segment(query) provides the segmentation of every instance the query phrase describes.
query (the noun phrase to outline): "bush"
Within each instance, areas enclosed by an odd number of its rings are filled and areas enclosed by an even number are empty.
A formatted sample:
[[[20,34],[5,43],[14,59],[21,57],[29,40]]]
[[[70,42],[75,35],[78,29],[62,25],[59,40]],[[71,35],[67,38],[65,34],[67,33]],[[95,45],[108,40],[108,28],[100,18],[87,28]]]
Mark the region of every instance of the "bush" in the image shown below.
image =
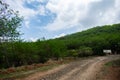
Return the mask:
[[[78,53],[79,58],[80,57],[84,57],[91,56],[93,53],[92,48],[83,46],[79,48]]]
[[[78,57],[78,50],[72,49],[74,50],[69,50],[68,53],[68,55],[66,56],[71,57]]]

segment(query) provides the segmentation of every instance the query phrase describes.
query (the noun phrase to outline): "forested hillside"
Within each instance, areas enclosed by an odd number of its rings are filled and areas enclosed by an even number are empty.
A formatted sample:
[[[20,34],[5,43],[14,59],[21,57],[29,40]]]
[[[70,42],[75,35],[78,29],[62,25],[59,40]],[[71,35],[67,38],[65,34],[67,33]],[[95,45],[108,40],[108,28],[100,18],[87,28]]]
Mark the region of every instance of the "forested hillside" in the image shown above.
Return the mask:
[[[35,42],[26,42],[22,41],[6,42],[1,42],[0,45],[0,68],[16,67],[18,66],[31,64],[36,63],[43,63],[49,60],[50,59],[59,60],[60,58],[69,57],[83,57],[95,55],[104,55],[103,50],[104,49],[110,49],[114,52],[120,52],[120,24],[113,24],[115,25],[110,25],[100,26],[93,28],[80,32],[65,36],[60,38],[48,40],[39,40]]]
[[[120,48],[120,24],[114,24],[112,25],[98,26],[84,31],[76,33],[69,35],[60,38],[58,39],[64,41],[67,46],[67,47],[69,50],[74,49],[78,49],[82,47],[88,47],[92,48],[94,54],[103,55],[102,52],[103,49],[110,49],[114,52],[113,53],[116,51],[119,52]]]

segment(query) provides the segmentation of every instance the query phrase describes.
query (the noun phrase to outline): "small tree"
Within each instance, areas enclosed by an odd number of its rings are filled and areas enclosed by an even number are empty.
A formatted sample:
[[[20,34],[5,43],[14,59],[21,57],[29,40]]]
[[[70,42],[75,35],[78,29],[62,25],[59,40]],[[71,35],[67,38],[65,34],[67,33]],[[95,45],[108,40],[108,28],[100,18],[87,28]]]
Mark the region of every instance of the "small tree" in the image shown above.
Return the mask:
[[[18,29],[21,24],[22,19],[20,16],[19,18],[18,11],[15,11],[9,8],[9,5],[5,3],[1,0],[0,1],[0,38],[3,40],[0,40],[0,42],[4,41],[3,42],[13,41],[17,39],[17,38],[20,34],[18,30],[17,31],[17,27]]]

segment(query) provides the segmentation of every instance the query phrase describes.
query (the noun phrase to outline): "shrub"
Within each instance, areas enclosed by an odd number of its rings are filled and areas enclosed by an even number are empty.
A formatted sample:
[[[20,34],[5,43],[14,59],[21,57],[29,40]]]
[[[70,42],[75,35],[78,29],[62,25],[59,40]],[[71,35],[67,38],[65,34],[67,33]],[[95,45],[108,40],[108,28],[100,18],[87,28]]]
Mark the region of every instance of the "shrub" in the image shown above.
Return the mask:
[[[92,48],[83,46],[79,48],[78,52],[78,56],[81,57],[91,56],[93,53]]]

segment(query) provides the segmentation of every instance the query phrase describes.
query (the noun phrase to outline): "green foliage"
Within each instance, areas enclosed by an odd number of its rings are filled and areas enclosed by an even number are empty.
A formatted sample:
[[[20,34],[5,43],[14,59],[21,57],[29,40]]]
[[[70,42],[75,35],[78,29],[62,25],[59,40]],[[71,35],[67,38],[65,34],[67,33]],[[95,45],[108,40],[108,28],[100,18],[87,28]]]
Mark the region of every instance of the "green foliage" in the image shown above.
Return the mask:
[[[59,40],[64,41],[64,42],[69,50],[74,49],[79,49],[80,46],[83,46],[92,48],[93,54],[94,55],[106,55],[103,53],[103,49],[111,49],[113,53],[117,52],[119,55],[120,51],[120,24],[114,24],[112,25],[98,26],[84,31],[80,32],[65,36],[65,37],[58,38]]]
[[[78,52],[78,56],[81,57],[91,56],[93,53],[92,48],[83,46],[79,48]]]
[[[2,64],[1,63],[0,67],[9,67],[15,64],[16,61],[14,60],[18,60],[17,57],[19,55],[14,54],[15,52],[13,41],[19,40],[18,39],[18,37],[20,34],[18,30],[18,29],[21,24],[22,19],[23,18],[19,17],[18,11],[13,11],[15,10],[10,9],[8,4],[4,3],[4,1],[0,0],[0,61]]]
[[[3,42],[9,41],[13,41],[17,39],[17,38],[20,34],[18,30],[17,30],[21,24],[22,19],[23,18],[19,17],[18,11],[15,11],[9,8],[9,5],[5,3],[1,0],[0,1],[0,38],[2,38]],[[1,39],[0,41],[1,43]]]
[[[8,42],[0,43],[0,68],[16,67],[18,66],[31,64],[38,63],[44,63],[50,59],[58,60],[65,57],[85,57],[95,55],[106,55],[103,53],[103,49],[110,49],[114,52],[120,53],[120,24],[115,24],[113,25],[107,25],[102,27],[97,27],[84,31],[70,35],[56,39],[46,40],[45,39],[39,40],[35,42],[27,42],[17,41],[13,43],[14,42]]]
[[[72,49],[73,50],[68,50],[68,55],[66,56],[71,57],[78,57],[78,50]]]
[[[27,65],[35,63],[43,63],[49,60],[50,58],[55,59],[57,60],[66,56],[66,48],[64,44],[62,43],[64,42],[59,41],[59,42],[55,40],[49,40],[47,41],[28,42],[13,42],[15,43],[9,42],[9,45],[7,42],[7,48],[1,46],[3,45],[0,45],[0,61],[1,63],[0,67],[3,68],[3,67],[5,68],[14,66],[15,67],[23,65]],[[4,45],[5,47],[5,43],[3,43]],[[3,50],[4,49],[6,50]]]

